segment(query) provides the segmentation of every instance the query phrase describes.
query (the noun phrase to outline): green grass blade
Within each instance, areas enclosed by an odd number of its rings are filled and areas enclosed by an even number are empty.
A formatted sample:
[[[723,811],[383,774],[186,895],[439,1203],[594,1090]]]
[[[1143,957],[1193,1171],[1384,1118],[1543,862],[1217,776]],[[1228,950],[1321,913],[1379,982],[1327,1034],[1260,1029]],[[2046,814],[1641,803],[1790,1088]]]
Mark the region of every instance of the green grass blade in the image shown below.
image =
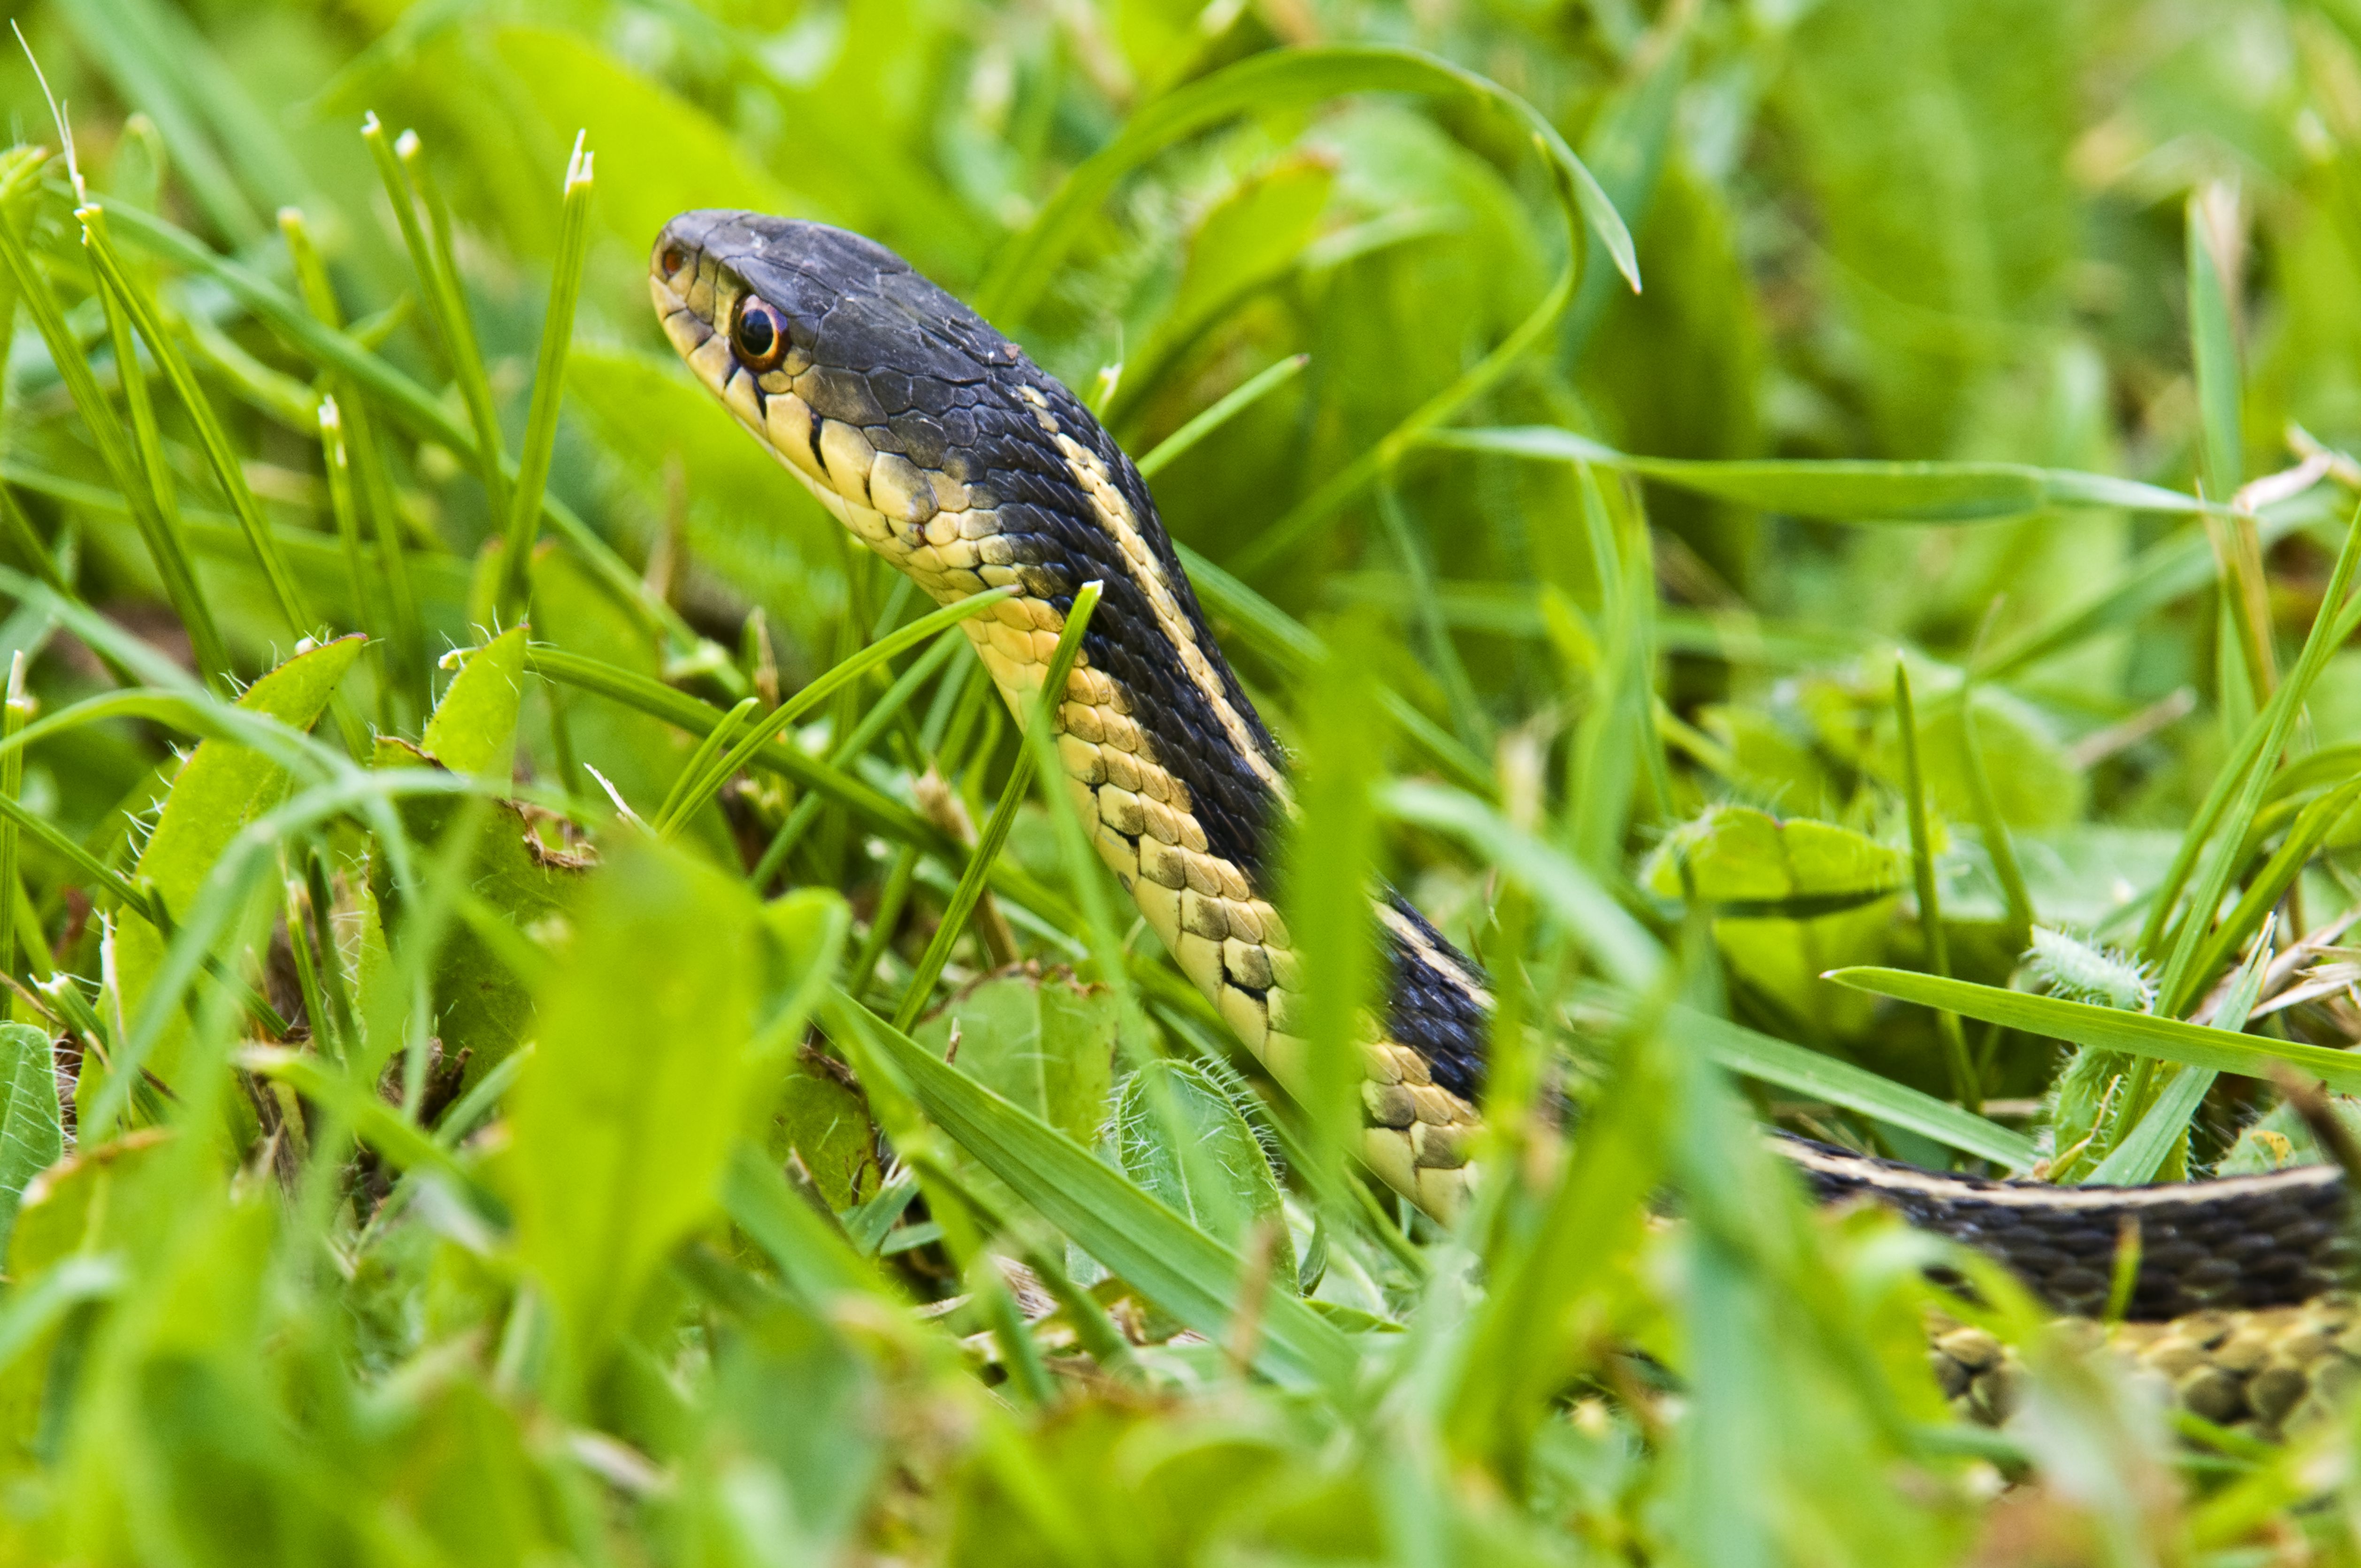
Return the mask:
[[[1960,745],[1964,760],[1964,771],[1982,842],[2000,884],[2010,922],[2010,940],[2020,947],[2027,940],[2037,915],[2008,826],[1998,808],[1976,728],[1972,679],[1963,680],[1960,696]]]
[[[2158,1011],[2177,1015],[2206,977],[2195,969],[2207,930],[2236,869],[2249,827],[2263,802],[2269,777],[2293,734],[2310,690],[2334,652],[2361,625],[2361,598],[2347,599],[2357,569],[2361,569],[2361,515],[2356,515],[2296,666],[2249,726],[2246,735],[2257,737],[2251,746],[2242,737],[2237,763],[2224,770],[2222,784],[2235,783],[2235,798],[2213,831],[2203,812],[2189,838],[2207,837],[2213,845],[2158,984]],[[2150,916],[2151,927],[2178,889],[2169,882]],[[2228,795],[2218,783],[2215,793]]]
[[[2034,1141],[1988,1119],[1826,1054],[1789,1043],[1689,1007],[1676,1005],[1666,1013],[1665,1029],[1688,1047],[1708,1055],[1730,1072],[1852,1111],[2019,1171],[2030,1168],[2038,1152]]]
[[[593,157],[583,149],[584,134],[578,132],[565,179],[560,232],[516,485],[508,521],[505,601],[511,613],[522,615],[530,592],[530,558],[555,447],[566,357],[571,340],[588,241],[588,214],[593,186]]]
[[[1905,806],[1922,936],[1932,971],[1947,978],[1950,972],[1949,948],[1939,905],[1925,789],[1920,771],[1917,729],[1906,666],[1898,659],[1894,665],[1894,703],[1903,764]],[[1969,1112],[1980,1112],[1982,1097],[1958,1015],[1946,1012],[1938,1014],[1938,1023],[1957,1097]]]
[[[242,463],[203,390],[172,337],[164,330],[153,302],[130,276],[111,245],[103,210],[93,205],[77,210],[88,253],[105,287],[118,301],[175,390],[217,480],[227,499],[289,630],[299,638],[310,635],[316,627],[247,480]]]
[[[1640,277],[1632,240],[1613,204],[1548,120],[1499,84],[1429,54],[1391,46],[1349,45],[1273,50],[1249,57],[1155,100],[1132,115],[1117,137],[1074,170],[1026,229],[1010,239],[998,254],[974,298],[978,312],[1008,325],[1022,320],[1052,280],[1056,267],[1077,240],[1086,221],[1119,181],[1169,146],[1239,115],[1269,113],[1284,105],[1308,107],[1337,96],[1358,93],[1411,93],[1480,104],[1517,122],[1557,170],[1570,227],[1588,224],[1635,291]]]
[[[895,1015],[894,1028],[906,1032],[917,1018],[985,888],[990,872],[1030,786],[1034,773],[1034,753],[1023,749],[938,927],[916,969]],[[1069,675],[1081,652],[1082,637],[1101,596],[1102,585],[1094,581],[1082,585],[1074,595],[1037,701],[1046,711],[1064,698]],[[1049,782],[1051,788],[1063,788],[1062,781],[1053,775]]]
[[[368,629],[386,641],[380,655],[383,685],[401,718],[420,723],[432,707],[426,639],[395,496],[382,466],[361,383],[343,371],[324,370],[336,406],[341,464],[333,457],[328,466],[332,506],[353,505],[357,529],[364,510],[373,520],[378,562],[383,579],[384,621]],[[345,323],[329,277],[300,209],[287,207],[278,214],[305,311],[324,329],[339,333]],[[345,499],[340,503],[335,494],[341,466]],[[337,513],[340,534],[345,527],[342,512]]]
[[[2236,905],[2212,932],[2191,964],[2191,972],[2201,977],[2217,974],[2231,954],[2262,927],[2268,913],[2290,890],[2346,811],[2361,797],[2361,778],[2315,798],[2300,813],[2283,842],[2248,884]]]
[[[1404,455],[1489,389],[1554,334],[1573,294],[1577,269],[1570,263],[1528,315],[1484,357],[1394,425],[1385,436],[1331,476],[1256,537],[1230,565],[1240,577],[1253,578],[1284,560],[1364,488],[1392,470]]]
[[[1378,625],[1366,610],[1336,626],[1326,658],[1302,696],[1302,759],[1292,779],[1296,808],[1284,856],[1280,905],[1301,968],[1301,1020],[1283,1027],[1304,1041],[1300,1080],[1286,1083],[1306,1104],[1317,1161],[1333,1175],[1357,1139],[1362,1113],[1358,1086],[1366,1071],[1362,1051],[1367,1013],[1382,1002],[1382,940],[1370,894],[1377,883],[1378,816],[1373,795],[1383,763],[1382,748],[1368,744],[1377,705],[1373,672],[1383,649]]]
[[[1934,1008],[1947,1008],[1970,1017],[2082,1046],[2269,1080],[2277,1063],[2320,1079],[2342,1093],[2361,1093],[2361,1057],[2329,1048],[2268,1039],[2176,1020],[1876,966],[1830,970],[1826,979],[1859,990]]]
[[[54,291],[34,262],[13,223],[0,214],[0,263],[4,263],[99,452],[101,461],[125,498],[175,612],[189,633],[204,679],[219,687],[227,681],[230,665],[225,643],[189,563],[186,545],[157,506],[153,491],[141,482],[133,450],[126,445],[122,430],[66,320]]]
[[[1083,1250],[1180,1321],[1218,1343],[1228,1334],[1245,1261],[1172,1213],[1066,1135],[961,1073],[840,994],[822,1008],[831,1036],[901,1080],[929,1120]],[[1355,1379],[1356,1357],[1351,1342],[1301,1301],[1282,1290],[1266,1295],[1254,1354],[1255,1368],[1283,1386],[1348,1396]]]
[[[2111,508],[2143,513],[2191,514],[2221,510],[2202,500],[2160,488],[2102,475],[1996,462],[1909,462],[1855,460],[1692,460],[1629,455],[1567,430],[1548,425],[1436,431],[1422,437],[1425,445],[1547,461],[1577,462],[1636,473],[1674,486],[1764,510],[1856,523],[1951,524],[2008,520],[2059,508]]]
[[[2184,247],[2191,358],[2197,388],[2203,494],[2218,501],[2231,501],[2244,482],[2243,436],[2240,431],[2243,378],[2229,296],[2238,280],[2224,277],[2221,267],[2242,244],[2230,226],[2239,223],[2235,191],[2217,182],[2191,192],[2184,208]],[[2223,597],[2218,661],[2224,682],[2246,688],[2237,701],[2222,694],[2224,716],[2235,724],[2250,706],[2268,702],[2274,674],[2274,654],[2269,643],[2269,613],[2255,524],[2250,517],[2208,518],[2208,531],[2222,569]]]
[[[19,821],[15,810],[0,807],[6,819],[0,823],[0,975],[17,975],[16,891],[19,885],[20,865]],[[12,656],[4,698],[0,698],[0,741],[13,741],[36,715],[36,705],[25,688],[26,657],[21,648]],[[19,808],[25,752],[19,744],[0,754],[0,799]]]
[[[2182,1136],[2218,1075],[2213,1069],[2181,1068],[2130,1132],[2087,1177],[2087,1185],[2140,1185],[2152,1181]],[[2224,1031],[2242,1032],[2257,997],[2272,955],[2267,938],[2257,942],[2254,952],[2238,973],[2213,1024]]]
[[[1299,375],[1309,363],[1309,355],[1298,354],[1278,360],[1194,416],[1138,460],[1135,466],[1143,479],[1149,478],[1236,416]]]
[[[238,263],[225,259],[191,236],[159,218],[123,205],[108,204],[109,216],[129,240],[159,257],[210,276],[318,367],[348,375],[403,426],[423,438],[445,445],[463,460],[483,467],[484,451],[467,424],[454,418],[428,390],[382,359],[352,335],[321,325],[292,298]],[[686,648],[701,641],[680,615],[631,570],[579,515],[555,495],[544,493],[543,514],[618,603],[631,610],[649,628],[664,631]]]
[[[1591,874],[1562,850],[1513,825],[1488,804],[1464,792],[1419,781],[1395,781],[1380,787],[1377,798],[1385,814],[1456,839],[1524,887],[1589,950],[1600,973],[1633,989],[1645,988],[1663,967],[1666,958],[1658,941],[1598,884]]]
[[[2144,549],[2104,592],[2023,630],[1975,661],[1973,676],[1980,681],[2004,681],[2112,630],[2133,625],[2158,610],[2218,580],[2219,565],[2205,528],[2199,523]],[[2308,497],[2268,511],[2259,521],[2259,543],[2265,549],[2317,518],[2316,504]]]
[[[341,411],[333,395],[322,399],[318,419],[324,469],[330,499],[330,510],[345,560],[354,614],[354,629],[368,634],[375,640],[383,635],[374,610],[375,599],[354,490],[349,453],[345,438]]]
[[[486,492],[491,516],[507,518],[509,492],[496,410],[462,289],[452,261],[447,223],[432,203],[423,203],[419,182],[424,172],[415,132],[406,131],[399,140],[390,141],[374,111],[365,115],[361,134],[376,166],[415,272],[434,332],[462,397],[475,437],[467,444]],[[418,215],[422,204],[439,221],[432,237]]]

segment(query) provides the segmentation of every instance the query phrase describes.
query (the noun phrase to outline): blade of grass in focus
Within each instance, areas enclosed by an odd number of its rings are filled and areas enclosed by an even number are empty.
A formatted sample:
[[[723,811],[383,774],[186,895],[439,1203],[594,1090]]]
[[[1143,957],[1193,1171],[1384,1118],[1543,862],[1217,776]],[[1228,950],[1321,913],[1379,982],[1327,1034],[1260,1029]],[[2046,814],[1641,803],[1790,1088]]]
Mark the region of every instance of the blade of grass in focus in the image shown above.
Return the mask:
[[[587,243],[588,211],[593,184],[593,158],[583,147],[585,133],[578,132],[565,176],[560,234],[517,479],[507,527],[506,580],[501,601],[511,614],[523,615],[530,590],[529,562],[555,447],[566,360],[572,335]]]
[[[932,938],[917,966],[894,1014],[894,1029],[905,1032],[917,1020],[978,902],[1033,779],[1032,752],[1022,751]],[[1077,589],[1068,609],[1057,645],[1046,666],[1039,702],[1044,707],[1063,701],[1069,675],[1082,652],[1082,637],[1100,599],[1101,585],[1093,580]],[[1063,779],[1051,776],[1047,787],[1062,788]]]

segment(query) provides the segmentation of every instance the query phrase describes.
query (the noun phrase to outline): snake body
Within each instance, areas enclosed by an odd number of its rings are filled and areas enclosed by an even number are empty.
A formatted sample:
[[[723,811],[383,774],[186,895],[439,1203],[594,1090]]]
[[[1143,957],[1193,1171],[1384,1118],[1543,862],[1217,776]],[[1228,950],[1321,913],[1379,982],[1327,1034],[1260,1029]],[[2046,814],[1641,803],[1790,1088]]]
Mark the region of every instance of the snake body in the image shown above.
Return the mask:
[[[694,211],[666,225],[652,253],[651,295],[666,334],[698,378],[858,538],[942,603],[1007,585],[1018,592],[963,624],[1005,699],[1020,713],[1035,699],[1078,587],[1099,580],[1104,592],[1053,718],[1065,780],[1102,855],[1188,976],[1284,1087],[1303,1083],[1302,981],[1286,925],[1269,897],[1273,830],[1291,808],[1285,759],[1221,653],[1137,470],[1080,400],[974,313],[870,239],[817,224],[732,211]],[[2127,1221],[2137,1221],[2143,1244],[2129,1315],[2201,1324],[2173,1343],[2237,1343],[2239,1311],[2287,1311],[2340,1285],[2352,1266],[2342,1176],[2326,1168],[2144,1188],[2071,1188],[1938,1173],[1786,1137],[1774,1140],[1822,1198],[1873,1197],[1923,1225],[1993,1253],[2061,1311],[2093,1313],[2103,1304]],[[1391,978],[1380,1037],[1367,1044],[1362,1156],[1377,1175],[1432,1213],[1450,1217],[1471,1190],[1491,1001],[1483,974],[1400,896],[1386,893],[1376,909]],[[1955,1365],[1963,1390],[1990,1368]]]

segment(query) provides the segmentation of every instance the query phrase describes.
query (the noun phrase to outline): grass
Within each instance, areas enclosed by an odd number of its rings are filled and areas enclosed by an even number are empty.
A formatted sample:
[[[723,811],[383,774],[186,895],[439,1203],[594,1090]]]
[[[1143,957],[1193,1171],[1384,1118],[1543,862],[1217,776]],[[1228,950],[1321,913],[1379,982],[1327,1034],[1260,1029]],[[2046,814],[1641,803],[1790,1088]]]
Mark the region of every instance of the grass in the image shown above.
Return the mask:
[[[73,163],[29,67],[1,73],[17,146],[0,156],[0,656],[10,663],[0,754],[0,1556],[72,1563],[1477,1562],[2236,1563],[2356,1560],[2353,1415],[2281,1431],[2211,1426],[2054,1339],[2012,1282],[1877,1213],[1814,1212],[1753,1134],[1762,1124],[1960,1170],[2145,1180],[2301,1157],[2277,1074],[2361,1095],[2344,912],[2361,899],[2356,496],[2360,31],[2336,8],[1826,0],[1815,6],[1012,8],[601,4],[549,12],[50,0],[21,25],[73,128]],[[1304,823],[1275,858],[1306,981],[1309,1060],[1275,1083],[1164,955],[1086,845],[1041,715],[1003,707],[958,624],[864,554],[680,371],[646,310],[645,248],[675,211],[730,203],[828,218],[894,245],[1098,402],[1150,482],[1224,647],[1296,761]],[[1501,1006],[1477,1195],[1450,1227],[1415,1213],[1350,1161],[1373,872],[1484,960]],[[1927,1314],[1942,1310],[2015,1347],[2022,1415],[1995,1431],[1945,1400],[1927,1365]]]

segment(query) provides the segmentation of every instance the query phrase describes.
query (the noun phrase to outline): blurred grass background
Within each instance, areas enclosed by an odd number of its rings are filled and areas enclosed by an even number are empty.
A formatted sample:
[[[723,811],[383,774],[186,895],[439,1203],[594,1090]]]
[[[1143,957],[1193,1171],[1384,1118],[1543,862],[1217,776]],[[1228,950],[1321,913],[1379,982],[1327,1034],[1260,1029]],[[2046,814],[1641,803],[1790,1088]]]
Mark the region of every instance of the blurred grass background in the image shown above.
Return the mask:
[[[14,15],[73,129],[75,161],[10,163],[0,214],[21,247],[0,416],[11,723],[71,714],[0,763],[12,1018],[0,1190],[27,1195],[0,1302],[0,1541],[26,1562],[1458,1561],[2258,1563],[2351,1557],[2347,1418],[2320,1411],[2292,1442],[2258,1409],[2200,1433],[2113,1373],[2051,1355],[2004,1282],[1989,1326],[2023,1351],[2022,1421],[1986,1431],[1925,1370],[1926,1246],[1869,1215],[1815,1220],[1753,1154],[1747,1116],[1922,1162],[2144,1178],[2278,1164],[2309,1140],[2254,1080],[2162,1077],[2085,1049],[2046,1104],[2070,1019],[1967,1022],[1819,978],[1885,963],[2180,1017],[2246,1018],[2265,1051],[2361,1036],[2335,912],[2353,905],[2361,669],[2330,593],[2361,443],[2361,16],[2343,1],[1628,0],[455,3],[58,0]],[[1328,800],[1293,910],[1353,909],[1372,863],[1495,969],[1508,1007],[1487,1199],[1455,1232],[1418,1220],[1343,1164],[1334,1107],[1268,1110],[1049,801],[1022,806],[1024,741],[958,642],[888,641],[921,611],[678,367],[646,305],[646,251],[664,220],[688,206],[744,206],[859,228],[990,311],[1138,456],[1247,685]],[[1576,227],[1519,99],[1577,151],[1630,229],[1642,291]],[[1128,156],[1143,127],[1231,71],[1289,57],[1250,109]],[[1356,45],[1422,50],[1506,92],[1358,92]],[[865,658],[742,775],[698,743]],[[971,931],[941,917],[1005,794],[1011,836]],[[31,65],[0,67],[13,142],[60,145]],[[1345,921],[1328,1007],[1337,1041],[1366,986]],[[122,257],[120,287],[93,272],[74,178]],[[500,469],[554,433],[544,511]],[[955,1065],[937,1077],[881,1021],[895,1005]],[[561,181],[578,132],[596,162],[585,205]],[[1102,201],[1058,203],[1075,171],[1112,171]]]

